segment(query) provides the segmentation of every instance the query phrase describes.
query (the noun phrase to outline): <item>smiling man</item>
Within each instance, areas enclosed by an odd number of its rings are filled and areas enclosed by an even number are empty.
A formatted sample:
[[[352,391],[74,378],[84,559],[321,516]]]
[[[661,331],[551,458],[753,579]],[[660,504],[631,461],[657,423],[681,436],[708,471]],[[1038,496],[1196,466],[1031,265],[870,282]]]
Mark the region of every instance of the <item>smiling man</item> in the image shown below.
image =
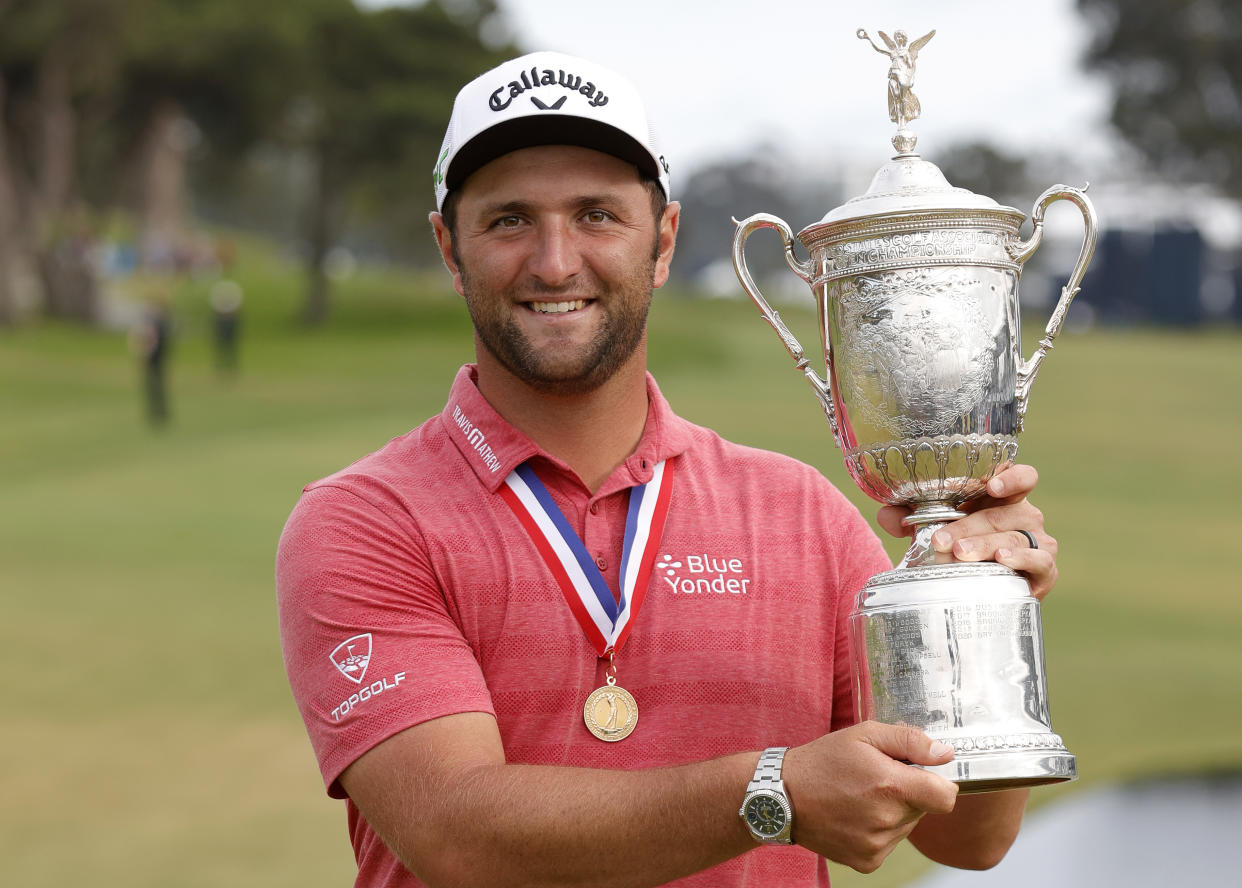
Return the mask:
[[[460,369],[442,413],[358,462],[306,488],[280,539],[277,579],[284,661],[330,795],[345,799],[361,885],[827,886],[826,858],[870,872],[906,837],[931,858],[956,866],[986,867],[1000,859],[1017,832],[1027,795],[1020,791],[958,798],[954,784],[908,764],[946,763],[953,752],[911,728],[856,723],[847,624],[852,598],[868,577],[891,566],[872,530],[844,497],[813,469],[786,457],[729,443],[675,415],[646,369],[646,319],[653,291],[668,279],[679,221],[666,165],[635,89],[619,75],[583,59],[540,52],[507,63],[466,85],[457,98],[436,171],[435,240],[474,323],[476,363]],[[981,508],[947,528],[937,547],[965,560],[993,559],[1025,572],[1041,597],[1056,579],[1055,544],[1029,500],[1035,470],[1016,465],[994,478]],[[880,524],[899,533],[898,510],[886,510]]]

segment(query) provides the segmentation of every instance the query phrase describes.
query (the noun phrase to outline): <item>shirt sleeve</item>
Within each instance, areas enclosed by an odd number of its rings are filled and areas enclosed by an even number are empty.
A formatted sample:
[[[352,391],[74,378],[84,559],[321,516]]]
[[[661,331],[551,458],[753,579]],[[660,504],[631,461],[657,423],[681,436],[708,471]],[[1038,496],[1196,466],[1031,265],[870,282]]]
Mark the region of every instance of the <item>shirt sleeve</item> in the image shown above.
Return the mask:
[[[414,519],[380,489],[347,489],[327,483],[308,488],[292,513],[281,536],[276,561],[276,587],[283,658],[294,698],[304,721],[330,797],[345,798],[338,777],[355,760],[377,744],[411,726],[452,713],[495,712],[476,655],[452,615]]]
[[[860,590],[873,575],[892,569],[892,563],[877,535],[855,507],[839,494],[844,504],[838,526],[840,533],[839,543],[843,556],[838,564],[838,593],[834,666],[834,690],[831,729],[836,730],[855,724],[860,720],[858,693],[850,619]]]

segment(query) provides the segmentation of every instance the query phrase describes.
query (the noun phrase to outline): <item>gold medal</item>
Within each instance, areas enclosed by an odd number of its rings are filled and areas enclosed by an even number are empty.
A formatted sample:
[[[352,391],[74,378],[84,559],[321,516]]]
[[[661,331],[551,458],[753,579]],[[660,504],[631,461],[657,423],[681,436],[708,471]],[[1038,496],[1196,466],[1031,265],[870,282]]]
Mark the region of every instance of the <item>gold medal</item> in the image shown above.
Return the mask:
[[[615,649],[610,648],[606,653],[609,661],[605,671],[606,685],[595,690],[588,697],[584,706],[584,720],[587,728],[595,737],[606,742],[614,742],[622,740],[634,730],[638,719],[638,709],[634,697],[626,690],[616,685]]]
[[[593,736],[608,743],[622,740],[635,730],[639,710],[632,694],[616,685],[615,656],[631,629],[651,576],[651,571],[668,512],[675,462],[662,460],[654,465],[651,480],[631,490],[629,509],[622,546],[622,587],[609,597],[607,583],[582,543],[528,462],[518,466],[505,479],[498,491],[533,539],[584,633],[601,658],[607,658],[606,685],[591,692],[583,707],[584,723]]]
[[[622,740],[634,730],[638,719],[638,709],[634,697],[626,690],[615,685],[615,679],[610,675],[606,685],[595,690],[588,697],[584,706],[584,720],[587,728],[595,737],[606,742],[614,742]]]

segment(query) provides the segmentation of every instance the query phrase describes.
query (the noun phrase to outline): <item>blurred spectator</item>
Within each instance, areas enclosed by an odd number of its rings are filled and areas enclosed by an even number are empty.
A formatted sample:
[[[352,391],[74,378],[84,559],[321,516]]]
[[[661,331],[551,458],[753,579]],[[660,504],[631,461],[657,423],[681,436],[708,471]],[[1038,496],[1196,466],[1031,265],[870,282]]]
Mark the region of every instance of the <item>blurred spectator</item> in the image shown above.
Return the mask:
[[[213,284],[209,293],[209,301],[213,314],[214,321],[213,325],[216,367],[220,373],[229,376],[235,375],[237,368],[239,330],[240,326],[240,310],[243,299],[243,290],[235,281],[225,278]]]
[[[168,423],[169,415],[166,380],[168,357],[171,348],[172,330],[171,315],[167,299],[157,299],[152,303],[142,321],[131,331],[130,342],[131,351],[142,361],[147,419],[152,426],[160,427]]]

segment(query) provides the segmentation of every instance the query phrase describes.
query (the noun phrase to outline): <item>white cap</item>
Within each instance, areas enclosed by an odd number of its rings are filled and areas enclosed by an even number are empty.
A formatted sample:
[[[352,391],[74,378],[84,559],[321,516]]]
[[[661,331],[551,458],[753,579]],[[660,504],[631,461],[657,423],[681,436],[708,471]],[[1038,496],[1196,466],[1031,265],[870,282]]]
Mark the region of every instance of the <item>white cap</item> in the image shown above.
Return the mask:
[[[433,176],[437,209],[441,209],[448,192],[459,187],[471,173],[510,151],[545,144],[570,144],[596,149],[635,164],[643,172],[658,180],[667,198],[670,194],[668,168],[636,88],[622,75],[584,59],[553,52],[536,52],[508,61],[468,83],[458,93]]]

